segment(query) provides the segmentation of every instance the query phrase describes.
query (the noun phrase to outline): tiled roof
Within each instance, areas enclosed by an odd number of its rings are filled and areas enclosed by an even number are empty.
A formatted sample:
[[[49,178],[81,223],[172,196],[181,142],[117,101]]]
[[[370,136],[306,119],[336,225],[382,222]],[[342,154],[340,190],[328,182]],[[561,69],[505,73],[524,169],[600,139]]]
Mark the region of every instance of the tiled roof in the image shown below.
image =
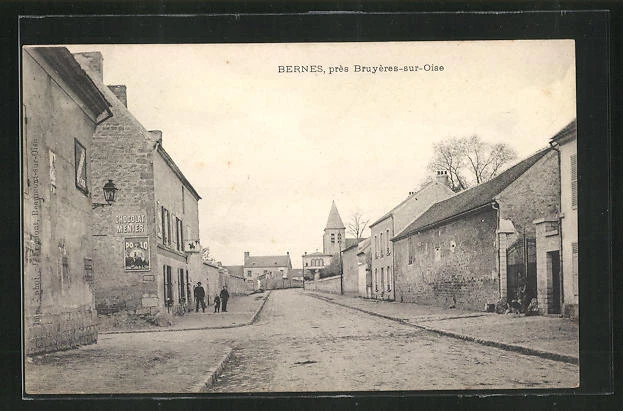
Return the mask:
[[[280,256],[250,256],[245,258],[244,267],[290,267],[291,265],[290,255],[282,255]]]
[[[425,189],[432,185],[437,184],[441,184],[435,181],[431,181],[423,185],[421,189],[414,193],[409,195],[409,196],[393,208],[388,212],[368,226],[371,228],[392,215],[398,209],[403,205],[410,199],[417,196]],[[451,191],[446,185],[445,187],[450,191]]]
[[[333,200],[332,204],[327,222],[325,229],[344,229],[345,227],[342,221],[334,201]]]
[[[244,267],[241,265],[235,265],[231,266],[224,266],[224,268],[226,268],[228,270],[229,274],[239,276],[244,276]]]
[[[345,248],[342,250],[345,250],[354,246],[358,244],[359,244],[359,242],[363,241],[363,238],[358,238],[360,239],[354,238],[346,238],[345,241],[345,245],[344,243]]]
[[[576,134],[577,132],[577,120],[575,119],[572,121],[549,140],[553,142],[559,141],[570,135],[575,132]]]
[[[488,181],[463,191],[447,199],[434,204],[418,218],[395,236],[392,240],[398,240],[407,237],[415,232],[428,227],[433,226],[447,219],[475,209],[493,202],[498,194],[499,194],[547,153],[552,149],[548,147],[542,150],[511,167],[492,179]]]

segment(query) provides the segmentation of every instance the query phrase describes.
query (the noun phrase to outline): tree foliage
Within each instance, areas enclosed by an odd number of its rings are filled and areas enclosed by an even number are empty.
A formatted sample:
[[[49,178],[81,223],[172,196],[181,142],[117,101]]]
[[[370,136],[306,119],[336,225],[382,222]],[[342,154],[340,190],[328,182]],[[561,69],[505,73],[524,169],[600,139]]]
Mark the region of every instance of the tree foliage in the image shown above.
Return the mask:
[[[453,137],[434,144],[434,156],[428,166],[429,171],[434,173],[438,171],[447,171],[450,187],[453,191],[458,192],[477,184],[485,182],[496,176],[500,172],[512,161],[517,158],[517,153],[509,145],[501,143],[493,144],[483,141],[477,136],[459,138]]]
[[[341,274],[340,259],[340,254],[335,254],[331,260],[330,264],[319,270],[319,277],[324,278],[333,276]]]

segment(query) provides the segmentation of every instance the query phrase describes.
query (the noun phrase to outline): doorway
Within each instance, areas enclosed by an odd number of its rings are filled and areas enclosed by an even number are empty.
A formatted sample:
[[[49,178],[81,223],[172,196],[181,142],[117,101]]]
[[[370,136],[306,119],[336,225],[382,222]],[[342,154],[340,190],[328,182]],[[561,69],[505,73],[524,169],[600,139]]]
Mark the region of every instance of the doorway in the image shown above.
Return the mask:
[[[548,276],[551,281],[551,293],[548,313],[560,314],[562,302],[561,293],[562,288],[560,272],[560,255],[559,251],[547,252],[547,258]]]

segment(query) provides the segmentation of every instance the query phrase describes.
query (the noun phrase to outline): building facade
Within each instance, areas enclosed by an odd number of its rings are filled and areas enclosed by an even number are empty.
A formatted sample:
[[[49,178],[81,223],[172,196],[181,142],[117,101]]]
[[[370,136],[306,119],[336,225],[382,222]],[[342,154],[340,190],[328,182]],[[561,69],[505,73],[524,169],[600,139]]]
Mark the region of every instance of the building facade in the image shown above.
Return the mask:
[[[394,234],[399,232],[412,222],[434,203],[445,199],[455,194],[449,187],[447,172],[437,172],[436,180],[428,183],[416,192],[410,192],[407,198],[387,213],[370,225],[372,253],[372,284],[371,297],[376,299],[395,300],[394,258],[392,238]]]
[[[538,302],[540,311],[549,314],[564,314],[565,316],[577,318],[579,314],[578,278],[579,274],[578,257],[578,219],[577,215],[578,201],[577,139],[577,124],[574,120],[553,137],[550,141],[550,145],[557,151],[559,157],[560,179],[560,202],[561,208],[558,214],[539,219],[534,221],[537,228],[536,246],[537,250],[537,276]]]
[[[97,342],[97,317],[93,296],[93,281],[95,269],[91,225],[92,200],[100,195],[103,185],[93,179],[92,156],[94,149],[92,141],[96,125],[110,119],[109,103],[65,47],[24,47],[22,51],[22,150],[23,245],[23,301],[24,351],[27,355],[70,348]]]
[[[115,206],[95,209],[92,216],[94,251],[95,302],[99,313],[108,314],[122,311],[132,314],[184,311],[192,304],[192,285],[201,278],[201,266],[198,213],[199,195],[163,147],[161,131],[147,131],[128,109],[127,89],[124,85],[107,86],[103,85],[103,62],[100,52],[76,53],[75,58],[90,75],[94,83],[110,102],[114,121],[103,123],[97,127],[93,140],[93,184],[102,184],[111,179],[119,189]]]
[[[559,180],[557,156],[554,150],[549,148],[540,151],[505,171],[489,181],[466,190],[433,205],[411,224],[393,238],[396,268],[396,300],[401,301],[482,310],[486,303],[496,303],[500,298],[515,299],[521,293],[528,301],[537,294],[536,277],[536,250],[535,245],[536,229],[533,220],[556,214],[559,208]]]
[[[289,252],[285,255],[271,256],[251,256],[249,252],[244,252],[244,262],[243,266],[245,281],[252,281],[254,285],[254,289],[267,289],[269,282],[276,279],[281,280],[285,274],[287,278],[292,267]]]

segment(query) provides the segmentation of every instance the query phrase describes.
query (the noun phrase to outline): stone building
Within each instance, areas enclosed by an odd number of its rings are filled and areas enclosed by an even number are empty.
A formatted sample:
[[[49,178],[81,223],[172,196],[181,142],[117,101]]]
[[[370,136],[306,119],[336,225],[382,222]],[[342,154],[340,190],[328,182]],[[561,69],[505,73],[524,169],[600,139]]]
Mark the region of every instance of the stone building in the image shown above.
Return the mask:
[[[502,297],[513,300],[521,291],[528,300],[536,295],[536,258],[535,241],[536,231],[533,220],[556,214],[560,207],[558,161],[556,152],[551,147],[540,151],[503,172],[489,181],[466,190],[434,204],[418,218],[393,238],[396,281],[396,300],[444,306],[454,306],[482,310],[485,303],[494,303]]]
[[[437,173],[436,180],[429,182],[416,192],[410,192],[407,198],[387,213],[370,225],[371,234],[372,274],[372,284],[371,297],[376,299],[395,300],[394,259],[392,237],[403,229],[417,218],[433,204],[455,194],[449,187],[447,172],[441,171]]]
[[[537,231],[536,239],[537,279],[537,298],[540,311],[549,314],[563,314],[570,317],[577,317],[579,312],[578,285],[579,268],[578,263],[578,219],[577,215],[578,199],[577,140],[577,125],[575,119],[550,140],[550,144],[557,152],[559,157],[560,177],[560,213],[544,217],[534,221]]]
[[[98,126],[93,139],[92,183],[100,186],[112,179],[118,189],[116,206],[94,209],[92,216],[94,251],[95,299],[98,313],[105,314],[123,311],[133,314],[154,313],[165,310],[169,312],[187,309],[192,300],[192,285],[201,278],[201,266],[198,212],[199,195],[164,148],[160,131],[147,131],[128,109],[127,88],[122,85],[108,86],[103,85],[103,62],[101,52],[77,53],[75,58],[90,75],[94,83],[112,104],[113,119]]]
[[[253,281],[254,289],[267,289],[268,282],[274,279],[282,279],[284,275],[287,277],[292,267],[290,256],[288,251],[286,255],[268,256],[251,256],[249,252],[244,252],[244,261],[243,268],[246,281]]]
[[[92,141],[96,126],[110,119],[109,101],[99,90],[65,47],[23,47],[22,52],[22,179],[24,253],[23,278],[23,310],[24,350],[27,355],[70,348],[97,342],[97,318],[93,297],[93,278],[96,267],[92,244],[91,219],[92,199],[100,198],[103,183],[93,179],[92,155],[95,150]]]

